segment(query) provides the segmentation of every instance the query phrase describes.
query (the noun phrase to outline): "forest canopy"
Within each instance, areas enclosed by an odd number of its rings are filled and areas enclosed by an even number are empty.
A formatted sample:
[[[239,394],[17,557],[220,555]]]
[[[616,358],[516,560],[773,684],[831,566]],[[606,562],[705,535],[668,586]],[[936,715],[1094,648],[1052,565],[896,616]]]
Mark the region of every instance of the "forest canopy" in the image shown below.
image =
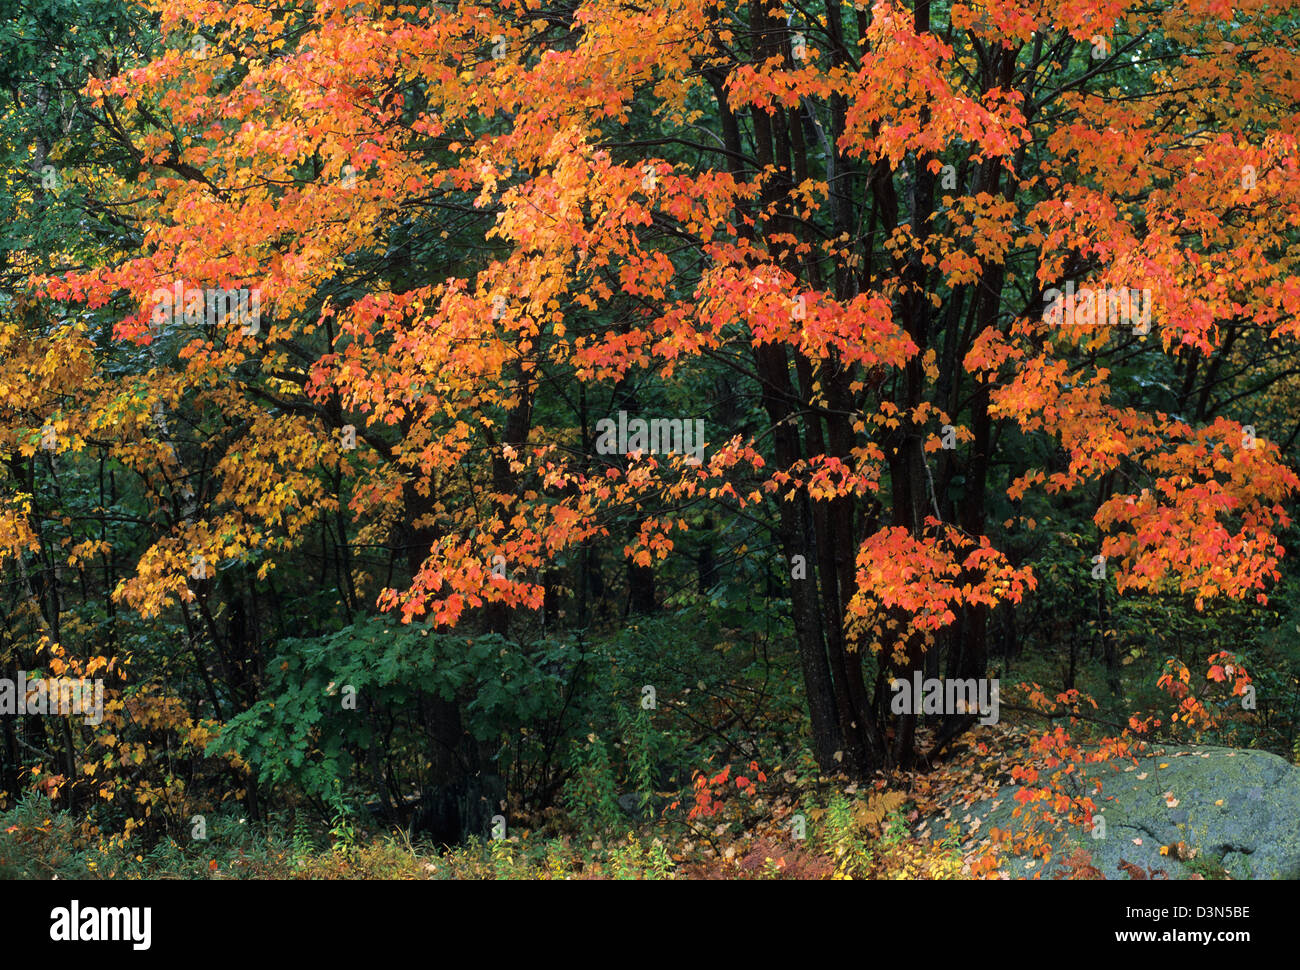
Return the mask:
[[[803,782],[873,790],[863,825],[922,821],[932,805],[916,793],[975,758],[1055,822],[1091,825],[1097,803],[1061,781],[1070,764],[1131,755],[1152,739],[1296,752],[1300,616],[1292,542],[1300,411],[1300,12],[1261,0],[749,2],[702,0],[392,4],[333,0],[16,0],[0,38],[0,679],[98,679],[101,710],[0,719],[0,809],[65,810],[87,846],[192,842],[195,818],[316,825],[345,840],[364,823],[421,829],[443,843],[516,831],[611,833],[653,821],[700,848],[723,807],[783,831],[815,810]],[[953,873],[991,874],[996,844],[957,856]]]

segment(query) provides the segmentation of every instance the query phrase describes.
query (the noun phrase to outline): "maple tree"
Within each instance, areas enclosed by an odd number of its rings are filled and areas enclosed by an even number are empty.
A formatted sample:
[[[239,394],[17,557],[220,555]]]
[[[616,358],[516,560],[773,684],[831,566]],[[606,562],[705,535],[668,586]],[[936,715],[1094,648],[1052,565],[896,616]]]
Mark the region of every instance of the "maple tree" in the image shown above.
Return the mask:
[[[630,613],[654,613],[672,557],[729,542],[736,558],[763,556],[784,588],[817,763],[858,775],[936,758],[978,715],[948,711],[922,747],[919,711],[894,716],[886,703],[892,677],[986,678],[997,619],[1039,590],[1032,535],[1054,515],[1079,520],[1081,596],[1181,596],[1196,610],[1224,599],[1267,600],[1297,479],[1288,462],[1298,287],[1297,18],[1267,3],[1182,0],[1156,8],[1123,2],[774,4],[753,2],[411,4],[186,1],[156,5],[158,48],[131,65],[101,61],[82,91],[101,138],[127,160],[97,173],[99,205],[132,227],[131,243],[75,269],[52,259],[0,325],[2,451],[11,470],[0,518],[6,569],[38,550],[83,571],[98,560],[130,561],[105,598],[148,621],[176,611],[194,667],[204,701],[165,722],[191,743],[259,700],[266,662],[252,633],[260,589],[318,540],[337,567],[337,608],[350,622],[376,605],[402,622],[509,635],[573,598],[579,628],[591,621],[593,560],[606,549],[624,562]],[[103,453],[148,510],[132,543],[66,529],[52,544],[32,509],[37,461],[71,462]],[[596,423],[618,413],[706,420],[705,455],[598,452]],[[463,699],[430,698],[436,778],[486,767],[487,751],[466,739]],[[256,326],[203,312],[215,292],[259,294]],[[159,313],[160,293],[201,294],[194,319]],[[28,597],[58,643],[58,605],[41,607],[40,579]],[[1051,758],[1084,756],[1056,731],[1040,743]],[[387,541],[405,560],[381,569],[364,552]],[[1065,287],[1105,296],[1061,307]],[[1205,711],[1185,696],[1188,725]]]

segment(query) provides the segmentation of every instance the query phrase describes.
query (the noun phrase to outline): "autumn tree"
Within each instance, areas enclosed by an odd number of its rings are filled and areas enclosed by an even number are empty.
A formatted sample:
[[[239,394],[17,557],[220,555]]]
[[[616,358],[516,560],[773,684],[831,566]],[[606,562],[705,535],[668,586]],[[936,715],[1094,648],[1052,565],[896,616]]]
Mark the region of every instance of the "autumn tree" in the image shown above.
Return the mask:
[[[1208,403],[1247,345],[1288,348],[1297,309],[1296,17],[1264,3],[1181,0],[1158,8],[1121,2],[816,4],[796,7],[683,0],[648,6],[599,0],[561,8],[533,2],[446,6],[188,1],[159,7],[166,53],[87,87],[140,171],[120,200],[145,227],[142,251],[97,270],[43,276],[38,290],[55,301],[117,308],[116,341],[173,350],[179,365],[151,377],[164,409],[184,397],[225,427],[203,437],[201,507],[160,531],[114,597],[144,612],[203,601],[191,563],[260,560],[262,578],[319,516],[363,518],[369,537],[393,529],[409,553],[409,578],[378,591],[377,603],[408,622],[475,623],[501,634],[545,605],[553,562],[606,540],[623,543],[638,610],[654,609],[653,573],[672,555],[694,509],[768,523],[786,586],[817,761],[859,773],[916,759],[918,715],[890,713],[892,677],[989,675],[990,619],[1035,589],[1034,567],[1005,553],[1036,523],[1019,509],[1028,492],[1085,504],[1097,540],[1078,565],[1121,595],[1260,596],[1277,574],[1284,501],[1298,484],[1277,446],[1283,414],[1246,426]],[[652,418],[649,405],[708,426],[706,454],[601,454],[594,424],[620,410]],[[206,320],[198,333],[157,327],[160,291],[257,291],[262,307],[258,327]],[[762,416],[757,428],[713,427],[721,381]],[[197,472],[155,442],[141,460],[167,490]],[[936,754],[976,717],[948,711],[921,753]],[[460,744],[453,702],[438,714],[440,750]],[[88,404],[87,422],[125,414],[118,396]],[[1162,399],[1141,381],[1169,371],[1179,387]]]

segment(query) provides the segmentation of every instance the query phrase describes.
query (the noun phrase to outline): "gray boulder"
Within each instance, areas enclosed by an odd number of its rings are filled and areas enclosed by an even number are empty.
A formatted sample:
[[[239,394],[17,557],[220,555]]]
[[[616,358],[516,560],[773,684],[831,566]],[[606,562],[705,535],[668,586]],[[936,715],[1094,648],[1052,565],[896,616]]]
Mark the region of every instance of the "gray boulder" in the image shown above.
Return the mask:
[[[1153,745],[1135,767],[1131,760],[1086,765],[1072,793],[1090,793],[1106,824],[1093,833],[1068,824],[1063,832],[1049,835],[1054,857],[1046,864],[1029,856],[1007,857],[1003,869],[1014,878],[1029,877],[1040,871],[1045,879],[1059,871],[1059,861],[1080,846],[1091,852],[1093,865],[1108,879],[1129,879],[1120,866],[1121,860],[1149,870],[1164,870],[1170,879],[1187,878],[1210,862],[1237,879],[1300,879],[1300,770],[1275,755],[1260,751],[1214,747],[1165,747]],[[958,821],[966,835],[979,840],[994,826],[1006,830],[1022,828],[1023,820],[1011,818],[1019,785],[1001,787],[995,796],[966,809],[950,809],[946,818],[931,818],[928,828],[939,833],[949,821]],[[1181,842],[1198,853],[1190,862],[1179,858],[1177,848],[1162,856],[1160,849]],[[1092,778],[1102,779],[1101,793],[1092,793]]]

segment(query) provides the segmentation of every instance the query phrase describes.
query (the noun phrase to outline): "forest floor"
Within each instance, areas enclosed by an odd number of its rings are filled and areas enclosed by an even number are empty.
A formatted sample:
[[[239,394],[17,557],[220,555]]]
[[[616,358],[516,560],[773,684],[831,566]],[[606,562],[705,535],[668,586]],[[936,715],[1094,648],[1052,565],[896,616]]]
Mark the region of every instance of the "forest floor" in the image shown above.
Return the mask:
[[[585,832],[554,811],[535,827],[517,826],[507,837],[439,850],[398,830],[385,832],[342,819],[330,832],[313,832],[280,818],[260,827],[235,818],[213,818],[205,840],[165,838],[146,854],[128,844],[95,837],[46,800],[31,798],[0,816],[0,878],[411,879],[650,879],[1005,878],[977,827],[971,831],[969,808],[1012,783],[1011,766],[1024,762],[1033,732],[1017,725],[980,726],[959,740],[935,770],[897,771],[865,783],[819,773],[805,765],[758,770],[758,766],[724,766],[711,777],[699,776],[692,802],[674,801],[653,821],[605,827],[602,833]]]

